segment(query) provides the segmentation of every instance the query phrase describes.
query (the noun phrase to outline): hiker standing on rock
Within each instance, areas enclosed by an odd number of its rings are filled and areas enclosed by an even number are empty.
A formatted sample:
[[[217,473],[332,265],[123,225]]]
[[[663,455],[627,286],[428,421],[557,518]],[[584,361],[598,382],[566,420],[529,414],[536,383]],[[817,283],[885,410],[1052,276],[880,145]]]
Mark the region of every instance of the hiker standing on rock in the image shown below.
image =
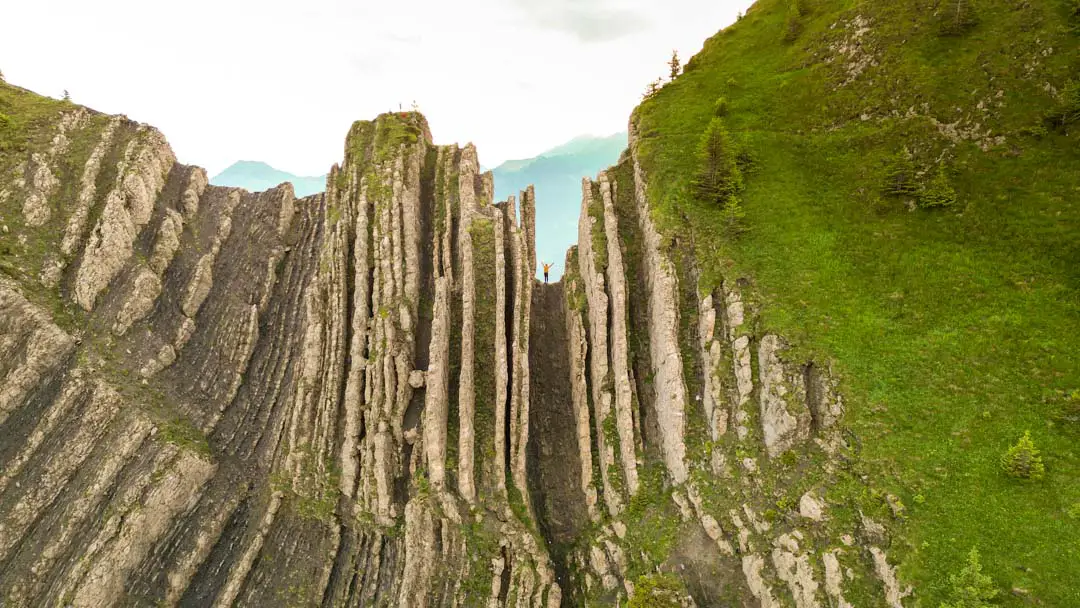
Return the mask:
[[[552,264],[544,262],[542,262],[543,267],[544,279],[546,285],[549,281],[549,272]]]

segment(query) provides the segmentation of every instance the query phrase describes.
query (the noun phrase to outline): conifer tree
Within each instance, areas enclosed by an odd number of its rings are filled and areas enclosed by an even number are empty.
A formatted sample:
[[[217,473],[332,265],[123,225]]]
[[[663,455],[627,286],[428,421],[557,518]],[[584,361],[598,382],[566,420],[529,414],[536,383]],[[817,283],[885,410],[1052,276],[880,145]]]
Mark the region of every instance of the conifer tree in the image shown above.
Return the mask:
[[[1055,129],[1062,130],[1070,125],[1080,121],[1080,80],[1071,80],[1066,83],[1062,92],[1057,109],[1046,116],[1046,122]]]
[[[1042,479],[1045,474],[1045,468],[1041,456],[1032,439],[1029,430],[1025,432],[1016,445],[1012,446],[1001,458],[1001,467],[1009,476],[1021,479],[1031,479],[1035,480]]]
[[[647,100],[651,98],[657,94],[662,87],[663,83],[661,78],[654,81],[649,83],[645,92],[642,97],[643,100]]]
[[[720,207],[726,232],[736,234],[741,231],[741,222],[744,217],[744,212],[738,195],[743,185],[741,172],[737,163],[738,153],[720,117],[715,117],[710,122],[700,141],[697,153],[698,170],[693,183],[695,196],[702,204]]]
[[[729,110],[729,106],[726,97],[719,97],[714,104],[714,115],[722,118],[728,115]]]
[[[669,69],[669,77],[672,81],[681,73],[681,63],[678,55],[677,50],[673,50],[671,59],[668,63]]]
[[[725,232],[730,235],[736,235],[742,232],[744,228],[743,221],[745,214],[739,198],[737,194],[730,194],[724,202],[722,212]]]
[[[737,155],[729,135],[720,118],[716,117],[711,120],[699,143],[698,154],[698,172],[694,182],[697,198],[707,204],[725,205],[730,196],[738,193],[742,186],[742,177],[736,162]]]
[[[802,18],[804,14],[804,8],[801,0],[790,0],[787,17],[785,23],[785,31],[783,41],[789,43],[794,42],[802,32],[803,26]]]
[[[941,603],[939,608],[993,608],[989,601],[996,597],[998,593],[990,576],[983,574],[978,550],[973,548],[969,554],[965,567],[958,573],[949,575],[950,591],[950,597],[949,601]]]
[[[974,4],[974,0],[945,0],[941,9],[940,20],[940,34],[947,36],[961,35],[975,26],[978,21]]]
[[[919,198],[919,206],[925,208],[946,207],[954,205],[957,201],[957,196],[955,191],[951,185],[944,164],[939,164],[937,173],[928,186],[924,189]]]
[[[897,196],[910,196],[916,194],[915,175],[915,169],[910,152],[905,148],[891,157],[886,167],[884,184],[883,189],[886,194]]]

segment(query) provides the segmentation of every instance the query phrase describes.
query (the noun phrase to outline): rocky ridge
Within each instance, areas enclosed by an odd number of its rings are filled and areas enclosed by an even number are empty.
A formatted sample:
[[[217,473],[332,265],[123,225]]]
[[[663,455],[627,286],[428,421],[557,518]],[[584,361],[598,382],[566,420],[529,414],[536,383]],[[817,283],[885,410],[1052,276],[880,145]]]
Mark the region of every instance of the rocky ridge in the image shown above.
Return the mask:
[[[662,234],[651,220],[634,129],[620,164],[584,183],[579,245],[568,252],[564,281],[549,286],[534,282],[536,204],[532,191],[495,203],[491,174],[481,174],[474,146],[433,146],[427,122],[417,113],[388,114],[352,125],[341,165],[331,168],[325,193],[297,200],[288,184],[258,194],[208,185],[204,170],[178,164],[164,137],[153,128],[17,91],[9,92],[48,107],[25,133],[25,146],[0,152],[0,272],[0,602],[8,605],[347,606],[556,606],[623,603],[653,576],[675,578],[683,605],[852,606],[864,598],[898,608],[909,594],[889,560],[886,526],[827,498],[852,453],[842,433],[843,402],[827,363],[798,360],[782,337],[758,332],[752,282],[741,276],[706,285],[676,235]],[[663,538],[653,538],[649,517],[659,517]],[[825,472],[808,486],[803,473],[811,467]]]

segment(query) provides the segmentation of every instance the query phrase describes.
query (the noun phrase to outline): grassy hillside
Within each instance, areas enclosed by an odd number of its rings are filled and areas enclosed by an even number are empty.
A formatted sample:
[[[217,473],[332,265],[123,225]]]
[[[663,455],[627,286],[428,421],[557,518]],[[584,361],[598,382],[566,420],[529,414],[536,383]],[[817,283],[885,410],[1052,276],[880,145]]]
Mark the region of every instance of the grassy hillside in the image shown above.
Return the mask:
[[[738,22],[710,39],[681,76],[642,104],[635,115],[654,213],[671,234],[688,235],[706,278],[750,276],[765,303],[764,324],[792,339],[801,352],[833,363],[843,379],[853,439],[873,487],[900,497],[905,505],[892,550],[906,579],[918,586],[920,606],[938,606],[972,546],[980,549],[985,572],[993,578],[1001,605],[1079,606],[1080,594],[1080,285],[1080,5],[1073,0],[911,0],[761,0]],[[719,113],[735,144],[744,170],[742,234],[724,231],[720,207],[698,199],[692,185],[700,160],[692,154],[711,119]],[[1047,473],[1042,480],[1017,480],[1004,474],[999,459],[1028,430],[1043,455]],[[952,206],[926,208],[932,183],[941,172],[957,196]],[[911,169],[905,188],[888,188],[888,177],[906,155]],[[863,502],[881,501],[876,491]]]

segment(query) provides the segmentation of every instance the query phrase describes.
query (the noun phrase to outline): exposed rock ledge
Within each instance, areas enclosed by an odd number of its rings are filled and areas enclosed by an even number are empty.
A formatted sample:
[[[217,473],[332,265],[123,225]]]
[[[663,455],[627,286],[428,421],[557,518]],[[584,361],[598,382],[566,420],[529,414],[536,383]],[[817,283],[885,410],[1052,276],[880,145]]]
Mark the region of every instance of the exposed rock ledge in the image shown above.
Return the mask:
[[[416,113],[386,115],[352,125],[342,165],[331,168],[326,194],[296,200],[288,184],[259,194],[207,185],[205,171],[177,164],[165,139],[153,128],[79,109],[58,111],[50,133],[25,154],[0,156],[0,211],[19,239],[42,243],[46,251],[19,279],[0,282],[0,498],[0,605],[356,606],[558,606],[625,602],[645,565],[682,578],[720,571],[729,603],[768,606],[848,606],[852,580],[878,578],[879,601],[898,607],[909,594],[888,560],[883,524],[845,529],[822,491],[841,447],[842,402],[826,366],[788,359],[781,337],[755,333],[753,293],[734,280],[703,286],[650,217],[647,180],[632,149],[617,166],[584,184],[579,246],[571,250],[562,284],[535,284],[534,193],[495,204],[491,176],[480,172],[474,147],[433,146],[426,121]],[[761,478],[812,456],[826,464],[820,487],[797,488],[790,512],[773,518]],[[681,527],[668,556],[650,555],[630,514],[643,502],[668,511]],[[703,605],[700,588],[678,603]]]

